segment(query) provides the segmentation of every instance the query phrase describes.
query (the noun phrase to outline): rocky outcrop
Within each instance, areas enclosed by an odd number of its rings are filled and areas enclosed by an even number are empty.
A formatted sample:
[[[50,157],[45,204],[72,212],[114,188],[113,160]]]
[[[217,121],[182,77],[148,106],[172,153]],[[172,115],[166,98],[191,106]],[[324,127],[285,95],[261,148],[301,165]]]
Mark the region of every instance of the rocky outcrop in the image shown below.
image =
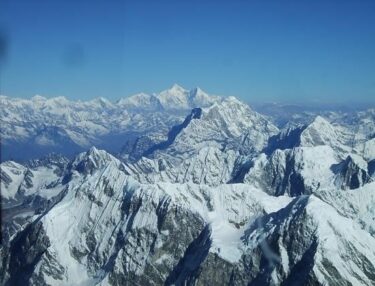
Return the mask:
[[[360,157],[352,154],[347,157],[344,161],[336,165],[332,166],[332,168],[337,174],[335,180],[337,186],[342,189],[356,189],[371,181],[371,178],[369,174],[367,162]]]
[[[297,147],[292,149],[280,150],[276,150],[269,156],[262,154],[254,161],[254,165],[245,176],[244,181],[250,184],[254,184],[268,193],[274,195],[278,196],[287,194],[291,196],[296,196],[304,194],[310,194],[315,192],[324,187],[330,187],[334,176],[331,166],[337,163],[335,152],[328,146],[317,146],[315,147]]]

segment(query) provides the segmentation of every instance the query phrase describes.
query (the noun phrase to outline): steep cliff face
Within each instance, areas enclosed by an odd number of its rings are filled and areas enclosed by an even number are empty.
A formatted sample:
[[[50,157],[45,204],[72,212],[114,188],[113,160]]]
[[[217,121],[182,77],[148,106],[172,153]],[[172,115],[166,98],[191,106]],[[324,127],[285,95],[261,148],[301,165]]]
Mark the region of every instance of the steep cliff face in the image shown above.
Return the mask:
[[[304,125],[299,125],[285,128],[275,135],[270,138],[267,146],[264,151],[269,154],[278,149],[291,149],[295,147],[306,147],[329,146],[342,156],[351,151],[351,147],[353,135],[350,131],[341,126],[334,126],[327,120],[320,116],[318,116],[309,123]]]
[[[245,182],[254,183],[261,188],[273,195],[282,195],[287,194],[291,196],[297,196],[303,194],[310,194],[317,191],[321,188],[331,186],[334,176],[331,166],[337,163],[337,156],[331,147],[327,146],[318,146],[314,147],[298,147],[291,149],[275,150],[268,158],[264,153],[255,160],[254,166],[245,177]]]
[[[371,178],[369,174],[368,165],[366,161],[362,158],[358,156],[352,154],[347,157],[344,161],[337,165],[332,167],[337,173],[336,180],[336,184],[343,189],[356,189],[371,181]]]

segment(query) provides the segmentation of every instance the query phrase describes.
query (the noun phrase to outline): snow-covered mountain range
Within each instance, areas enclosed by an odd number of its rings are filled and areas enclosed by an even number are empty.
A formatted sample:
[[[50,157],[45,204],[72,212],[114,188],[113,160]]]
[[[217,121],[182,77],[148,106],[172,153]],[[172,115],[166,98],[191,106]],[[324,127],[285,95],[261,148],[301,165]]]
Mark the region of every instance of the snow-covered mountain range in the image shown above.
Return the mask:
[[[120,152],[125,142],[145,134],[151,135],[162,138],[170,127],[180,122],[194,107],[206,107],[222,99],[217,96],[212,96],[207,94],[199,88],[188,90],[174,84],[170,89],[151,95],[142,93],[121,99],[114,103],[103,98],[99,98],[89,101],[71,101],[63,97],[47,98],[40,96],[35,96],[30,99],[22,99],[0,96],[0,114],[2,149],[2,161],[10,159],[19,160],[34,159],[51,152],[55,152],[70,156],[83,151],[94,145],[105,149],[113,153]]]
[[[112,103],[102,99],[89,102],[72,103],[63,98],[22,100],[2,97],[1,121],[6,124],[2,131],[3,145],[19,143],[23,148],[27,145],[78,147],[86,150],[73,156],[78,150],[57,155],[59,148],[39,149],[43,156],[33,160],[15,161],[8,160],[1,163],[2,235],[0,285],[375,285],[375,110],[361,111],[350,117],[347,113],[314,116],[304,121],[292,120],[281,126],[275,118],[264,116],[236,98],[211,96],[197,88],[189,91],[175,85],[169,90],[154,95],[140,94]],[[116,151],[104,148],[112,143],[122,147]],[[40,133],[42,122],[48,131]]]

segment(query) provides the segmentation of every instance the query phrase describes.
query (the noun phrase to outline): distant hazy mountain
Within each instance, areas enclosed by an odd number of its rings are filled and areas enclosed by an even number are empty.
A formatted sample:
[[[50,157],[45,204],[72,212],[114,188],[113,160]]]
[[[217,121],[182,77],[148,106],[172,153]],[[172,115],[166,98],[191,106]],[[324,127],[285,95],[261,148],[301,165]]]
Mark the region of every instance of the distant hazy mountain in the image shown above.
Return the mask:
[[[93,145],[101,147],[113,153],[119,152],[126,141],[147,133],[165,134],[168,129],[182,120],[189,113],[192,108],[209,106],[222,99],[216,96],[210,96],[198,88],[186,90],[175,84],[173,87],[158,94],[139,94],[126,98],[121,99],[115,103],[110,102],[104,98],[100,98],[85,102],[77,101],[70,101],[63,97],[58,97],[49,99],[39,96],[35,96],[31,99],[20,99],[2,96],[0,98],[0,114],[2,149],[2,160],[14,159],[21,160],[36,158],[50,152],[55,152],[70,156],[86,149]]]

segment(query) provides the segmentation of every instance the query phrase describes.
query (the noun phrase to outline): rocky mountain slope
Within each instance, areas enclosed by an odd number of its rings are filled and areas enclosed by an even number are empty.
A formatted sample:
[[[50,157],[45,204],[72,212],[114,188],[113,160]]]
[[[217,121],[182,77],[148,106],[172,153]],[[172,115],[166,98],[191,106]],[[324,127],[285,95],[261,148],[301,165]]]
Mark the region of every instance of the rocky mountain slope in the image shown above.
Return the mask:
[[[176,111],[176,105],[192,108],[185,117],[160,133],[160,138],[153,133],[139,134],[126,144],[122,153],[116,157],[94,146],[70,159],[55,154],[21,164],[11,161],[1,162],[2,238],[0,268],[0,285],[375,285],[375,156],[372,129],[359,126],[364,121],[338,122],[326,117],[317,117],[304,124],[288,124],[281,131],[268,119],[235,98],[215,98],[211,103],[198,89],[188,92],[175,85],[173,92],[176,96],[167,109],[163,100],[168,92],[157,95],[138,95],[120,103],[130,109],[139,110],[140,104],[151,110],[165,108],[172,112]],[[359,137],[355,130],[361,130]]]

